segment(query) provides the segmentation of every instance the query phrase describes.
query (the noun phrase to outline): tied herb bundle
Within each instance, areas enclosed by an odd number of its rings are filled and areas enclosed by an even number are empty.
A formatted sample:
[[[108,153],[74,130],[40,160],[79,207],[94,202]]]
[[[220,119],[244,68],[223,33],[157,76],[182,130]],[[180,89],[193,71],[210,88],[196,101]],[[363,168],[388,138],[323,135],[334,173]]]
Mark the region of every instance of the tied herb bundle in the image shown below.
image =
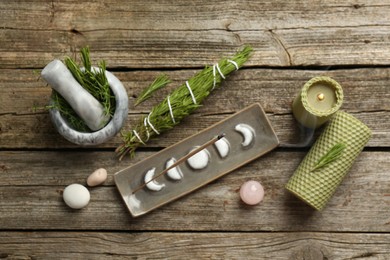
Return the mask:
[[[90,52],[88,47],[85,47],[80,50],[82,63],[83,68],[77,64],[76,61],[69,57],[64,58],[64,62],[67,67],[79,84],[101,103],[104,109],[105,114],[112,116],[115,110],[115,99],[112,93],[107,79],[105,74],[106,68],[105,60],[99,63],[99,68],[95,70],[92,67],[90,57]],[[76,113],[64,98],[53,89],[52,100],[53,98],[53,107],[57,109],[76,130],[84,132],[91,132],[91,131],[86,124]]]
[[[143,116],[138,123],[134,126],[133,130],[122,133],[124,143],[115,150],[121,160],[127,154],[133,157],[137,148],[145,144],[149,139],[166,131],[172,128],[179,123],[185,117],[190,114],[196,109],[201,106],[202,101],[215,89],[217,88],[222,81],[227,75],[241,67],[248,59],[252,51],[252,47],[246,46],[233,57],[230,59],[223,59],[213,66],[207,66],[202,70],[179,87],[174,90],[159,104],[153,107],[151,111],[147,116]],[[153,88],[153,83],[150,87]]]

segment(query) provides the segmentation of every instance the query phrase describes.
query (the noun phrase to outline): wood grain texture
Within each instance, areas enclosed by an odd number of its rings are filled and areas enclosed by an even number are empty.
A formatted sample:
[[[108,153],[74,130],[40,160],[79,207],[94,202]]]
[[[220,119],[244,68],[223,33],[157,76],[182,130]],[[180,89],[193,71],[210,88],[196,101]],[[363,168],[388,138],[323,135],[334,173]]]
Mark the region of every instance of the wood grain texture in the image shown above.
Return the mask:
[[[301,88],[310,78],[320,75],[327,75],[338,81],[343,87],[345,97],[342,109],[354,115],[370,127],[374,134],[368,144],[369,147],[388,147],[390,143],[390,89],[388,85],[390,69],[386,68],[374,69],[324,70],[316,71],[304,70],[244,69],[235,73],[224,82],[221,88],[217,90],[208,97],[203,106],[181,124],[158,140],[149,143],[149,147],[165,147],[173,144],[219,121],[253,103],[258,102],[263,106],[278,136],[282,143],[294,143],[299,135],[299,130],[291,113],[291,102]],[[0,90],[0,148],[72,148],[76,148],[57,133],[51,123],[47,112],[41,109],[34,112],[33,107],[41,107],[47,106],[51,90],[32,70],[0,70],[0,81],[4,82]],[[165,71],[173,81],[167,88],[158,92],[149,100],[135,108],[131,105],[139,93],[159,75],[159,71],[116,72],[117,77],[123,82],[130,98],[130,108],[128,120],[123,130],[131,130],[131,126],[137,123],[140,117],[149,112],[152,106],[158,103],[173,89],[179,86],[199,70],[176,70]],[[120,144],[121,140],[120,135],[99,147],[114,148]]]
[[[280,0],[274,1],[243,1],[237,2],[211,1],[160,1],[112,1],[32,1],[0,2],[0,68],[41,68],[53,59],[71,54],[88,44],[99,59],[105,58],[111,66],[133,68],[154,68],[197,67],[201,64],[208,64],[223,55],[231,54],[242,44],[251,44],[257,52],[247,66],[291,66],[314,65],[387,65],[390,55],[389,23],[387,16],[390,10],[390,6],[380,1],[357,3],[353,1],[338,2],[308,1],[296,1],[289,3]]]
[[[125,233],[67,232],[0,232],[0,257],[7,259],[49,259],[53,258],[94,259],[184,259],[290,259],[294,260],[303,259],[327,259],[331,260],[338,259],[388,259],[390,255],[390,234],[379,234],[307,233],[303,232],[295,233],[258,233],[254,232],[242,233],[167,233],[163,232],[143,233]]]
[[[112,157],[110,152],[1,152],[0,179],[0,229],[11,229],[126,230],[207,231],[313,231],[336,232],[390,232],[390,217],[389,213],[390,195],[388,172],[390,165],[388,152],[363,152],[358,158],[340,187],[322,212],[314,211],[285,190],[284,186],[304,156],[305,152],[281,151],[277,150],[260,158],[189,195],[138,218],[131,218],[113,183],[113,173],[135,162],[153,154],[153,152],[139,153],[135,161],[123,161],[119,163]],[[69,209],[62,200],[62,191],[66,185],[73,183],[84,184],[87,177],[95,168],[104,167],[109,171],[109,179],[103,187],[90,188],[91,201],[87,208],[78,211]],[[258,180],[263,184],[266,194],[264,201],[258,207],[247,207],[241,203],[238,192],[241,184],[250,179]]]
[[[304,0],[222,1],[84,0],[22,0],[0,2],[0,259],[144,259],[155,258],[188,259],[390,259],[390,181],[389,177],[390,159],[390,62],[390,2],[380,0],[313,1]],[[342,109],[358,118],[372,129],[373,136],[324,210],[316,212],[287,192],[284,186],[309,149],[279,148],[197,191],[139,218],[131,218],[113,182],[114,173],[217,122],[254,102],[259,102],[266,112],[282,144],[295,142],[300,133],[291,113],[291,102],[306,81],[318,75],[330,76],[342,85],[345,97]],[[76,54],[82,46],[90,45],[93,63],[105,59],[108,67],[124,84],[132,103],[140,92],[161,72],[167,73],[174,82],[139,107],[130,107],[125,130],[129,129],[171,90],[179,86],[206,65],[214,64],[218,59],[232,55],[245,44],[250,44],[255,51],[242,70],[235,73],[207,99],[203,106],[174,129],[141,149],[133,160],[117,161],[113,151],[122,141],[118,135],[107,143],[91,148],[83,149],[66,141],[54,130],[46,111],[31,109],[48,105],[50,89],[39,77],[39,71],[53,59]],[[110,175],[105,185],[90,189],[91,201],[87,208],[78,211],[69,209],[62,200],[62,192],[66,185],[73,183],[85,184],[87,176],[98,167],[105,167]],[[265,199],[260,206],[248,207],[240,202],[238,191],[241,184],[250,179],[261,181],[266,191]]]

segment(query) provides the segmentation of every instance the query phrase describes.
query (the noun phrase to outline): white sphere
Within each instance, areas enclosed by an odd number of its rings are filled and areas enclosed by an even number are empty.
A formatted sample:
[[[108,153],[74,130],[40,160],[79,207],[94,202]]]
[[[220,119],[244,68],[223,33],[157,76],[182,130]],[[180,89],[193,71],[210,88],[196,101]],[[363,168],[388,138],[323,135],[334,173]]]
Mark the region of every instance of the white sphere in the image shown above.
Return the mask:
[[[70,207],[74,209],[80,209],[88,205],[88,204],[90,200],[90,194],[87,188],[80,184],[71,184],[64,189],[63,195],[63,199],[66,204]]]

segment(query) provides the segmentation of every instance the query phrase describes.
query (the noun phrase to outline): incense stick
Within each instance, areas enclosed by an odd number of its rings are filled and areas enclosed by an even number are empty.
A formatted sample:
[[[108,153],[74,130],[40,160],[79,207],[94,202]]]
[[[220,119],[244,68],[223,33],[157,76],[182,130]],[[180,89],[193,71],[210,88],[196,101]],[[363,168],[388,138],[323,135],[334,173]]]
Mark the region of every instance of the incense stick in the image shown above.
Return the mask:
[[[197,153],[201,151],[207,147],[213,144],[225,136],[225,133],[223,133],[205,143],[178,160],[173,164],[169,167],[164,170],[148,181],[141,185],[132,192],[132,194],[133,194],[145,187],[147,184],[153,181],[159,177],[165,174],[170,170],[183,162]]]

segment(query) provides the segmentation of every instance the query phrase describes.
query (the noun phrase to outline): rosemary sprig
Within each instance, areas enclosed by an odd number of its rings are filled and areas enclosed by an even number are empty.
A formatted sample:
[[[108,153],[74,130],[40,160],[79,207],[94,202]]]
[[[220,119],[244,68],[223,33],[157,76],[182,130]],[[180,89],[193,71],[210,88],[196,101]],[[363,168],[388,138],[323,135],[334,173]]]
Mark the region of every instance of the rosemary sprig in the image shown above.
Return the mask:
[[[65,64],[79,84],[84,88],[103,105],[106,115],[113,115],[115,110],[115,99],[112,93],[107,79],[105,74],[106,66],[105,62],[101,61],[99,64],[99,69],[95,71],[92,69],[89,48],[85,47],[80,50],[83,69],[70,57],[66,57],[64,60]],[[64,117],[76,130],[86,132],[92,132],[83,121],[73,110],[66,100],[56,92],[53,90],[52,98],[53,100],[53,107],[59,110]]]
[[[140,104],[152,96],[153,93],[159,89],[160,89],[166,86],[170,81],[168,76],[164,74],[161,74],[154,80],[152,84],[143,90],[144,91],[140,94],[135,103],[134,106],[136,106]]]
[[[246,46],[233,57],[230,60],[225,58],[221,60],[214,66],[207,66],[184,84],[174,90],[159,104],[153,107],[148,116],[141,117],[138,123],[134,127],[132,131],[122,132],[123,142],[116,150],[120,160],[128,153],[133,157],[137,148],[140,146],[145,145],[148,140],[153,137],[172,128],[179,123],[185,117],[190,114],[196,109],[201,106],[202,101],[216,88],[227,75],[236,70],[236,66],[239,68],[247,61],[252,51],[252,47]],[[192,96],[188,88],[190,86],[193,96]]]
[[[346,147],[345,144],[341,143],[337,143],[324,155],[318,160],[312,171],[314,171],[323,167],[334,161],[340,157],[343,151]]]

